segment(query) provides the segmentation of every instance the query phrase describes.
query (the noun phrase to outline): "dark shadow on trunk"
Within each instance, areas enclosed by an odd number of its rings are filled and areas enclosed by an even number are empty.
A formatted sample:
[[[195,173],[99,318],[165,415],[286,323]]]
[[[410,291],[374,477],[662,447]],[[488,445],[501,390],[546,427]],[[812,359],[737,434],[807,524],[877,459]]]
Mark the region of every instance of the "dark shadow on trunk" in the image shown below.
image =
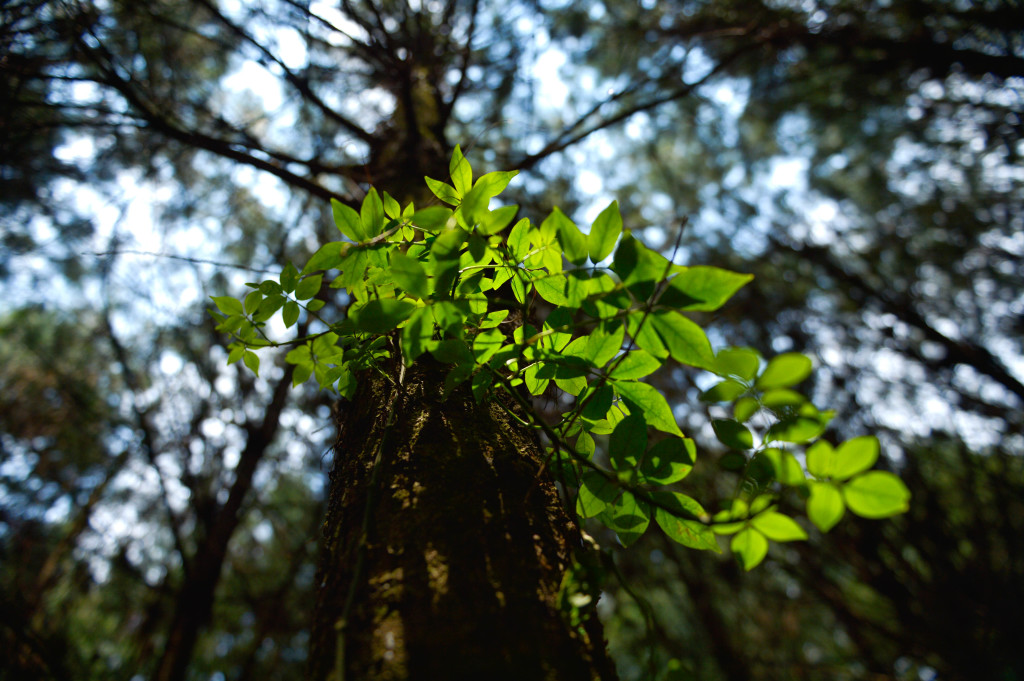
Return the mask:
[[[318,579],[320,589],[313,628],[310,668],[312,679],[516,679],[613,679],[615,674],[607,654],[597,618],[575,630],[562,620],[557,605],[558,588],[581,537],[565,513],[533,433],[515,422],[497,398],[477,404],[465,384],[446,398],[443,394],[445,367],[423,357],[408,370],[401,385],[378,374],[365,376],[355,400],[341,414]]]

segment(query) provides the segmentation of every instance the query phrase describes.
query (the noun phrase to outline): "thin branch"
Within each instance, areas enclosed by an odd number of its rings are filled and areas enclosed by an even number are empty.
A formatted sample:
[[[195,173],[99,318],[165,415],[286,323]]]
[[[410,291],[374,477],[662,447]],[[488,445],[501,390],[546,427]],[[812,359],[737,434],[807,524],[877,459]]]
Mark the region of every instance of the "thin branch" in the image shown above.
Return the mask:
[[[713,77],[724,70],[726,66],[743,54],[758,46],[755,42],[739,48],[720,60],[718,64],[703,77],[692,83],[685,83],[672,91],[626,108],[611,117],[606,118],[575,134],[566,136],[564,132],[553,140],[537,153],[526,156],[514,165],[514,169],[523,170],[531,168],[542,160],[571,146],[580,142],[594,133],[622,122],[635,115],[689,95]],[[622,96],[622,92],[605,100],[577,119],[567,130],[577,129],[603,105]]]
[[[127,254],[178,260],[194,264],[211,265],[224,268],[232,268],[264,274],[279,274],[278,270],[261,269],[243,265],[193,257],[130,249],[117,249],[117,250],[97,252],[85,252],[81,255],[90,255],[98,257],[114,257]]]
[[[290,84],[307,100],[313,104],[330,119],[338,123],[361,140],[369,144],[376,140],[373,135],[329,106],[312,90],[307,79],[302,78],[293,72],[282,60],[249,34],[242,28],[223,15],[217,7],[208,0],[194,0],[209,11],[220,22],[237,36],[254,47],[269,60],[281,68],[286,81]]]

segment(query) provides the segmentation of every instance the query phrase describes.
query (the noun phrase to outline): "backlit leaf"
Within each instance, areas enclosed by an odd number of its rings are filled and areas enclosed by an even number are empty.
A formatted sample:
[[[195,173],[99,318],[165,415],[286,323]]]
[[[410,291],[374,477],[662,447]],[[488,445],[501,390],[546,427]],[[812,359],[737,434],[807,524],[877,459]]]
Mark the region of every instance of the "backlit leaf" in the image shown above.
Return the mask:
[[[416,308],[415,304],[407,300],[392,299],[373,299],[362,306],[350,311],[348,320],[354,326],[355,330],[368,333],[384,334],[393,330],[403,321],[408,318]]]
[[[616,381],[613,386],[618,394],[642,410],[645,419],[649,425],[661,431],[682,437],[682,433],[677,424],[666,399],[658,390],[649,384],[630,381]]]
[[[852,512],[866,518],[884,518],[906,512],[909,508],[910,492],[904,483],[894,474],[883,471],[873,471],[854,478],[842,486],[842,493],[846,504]]]
[[[643,480],[649,483],[667,485],[681,480],[687,476],[692,469],[696,453],[695,445],[692,439],[671,437],[662,440],[651,447],[644,456],[640,469],[640,473]]]
[[[470,164],[463,154],[459,145],[456,145],[449,165],[449,169],[453,184],[458,196],[463,197],[472,188],[472,170]]]
[[[837,479],[844,480],[872,468],[879,456],[879,443],[877,438],[873,436],[862,436],[844,442],[837,447],[834,452],[834,460],[832,476]]]
[[[743,568],[748,572],[762,562],[768,552],[768,542],[762,533],[748,527],[735,535],[732,540],[730,546]]]
[[[634,349],[615,362],[614,370],[610,373],[613,378],[621,380],[639,379],[652,373],[662,366],[662,362],[645,351],[638,349]]]
[[[812,362],[808,357],[799,353],[786,353],[772,358],[761,375],[756,382],[756,387],[763,390],[788,387],[801,382],[810,375],[812,368]]]
[[[602,211],[594,222],[587,238],[587,244],[590,258],[595,264],[607,258],[612,252],[616,242],[622,231],[622,220],[617,201],[614,201]]]
[[[384,223],[384,212],[382,202],[375,188],[371,187],[364,198],[361,208],[360,215],[364,233],[367,239],[378,235],[383,231]]]
[[[695,323],[677,312],[661,310],[651,315],[648,321],[658,333],[673,359],[682,364],[711,370],[714,366],[714,353],[704,331]]]
[[[785,542],[807,539],[807,534],[793,518],[774,511],[769,511],[752,518],[751,525],[772,541]]]
[[[458,205],[461,195],[450,185],[444,182],[433,179],[429,177],[425,177],[426,184],[431,191],[437,198],[446,203],[453,206]]]
[[[619,493],[618,485],[596,471],[588,470],[583,473],[577,497],[577,513],[584,518],[594,517],[603,512]]]
[[[331,202],[333,218],[336,226],[342,234],[354,242],[361,242],[366,240],[367,238],[362,222],[358,213],[351,207],[342,203],[336,199],[331,198]]]
[[[662,295],[660,302],[682,310],[703,311],[713,311],[719,308],[743,286],[753,279],[753,275],[741,274],[727,270],[709,266],[686,267],[673,277],[666,292]],[[682,294],[682,298],[677,301],[674,294]]]
[[[732,449],[739,450],[746,450],[753,447],[753,437],[750,431],[746,427],[734,420],[728,419],[716,419],[712,421],[713,429],[718,440]]]
[[[245,312],[242,306],[242,301],[231,296],[211,296],[210,298],[220,311],[226,314],[244,314]]]
[[[429,297],[431,292],[427,274],[422,264],[416,259],[408,256],[400,251],[396,250],[391,253],[391,273],[396,283],[405,291],[421,299]]]
[[[845,512],[845,507],[842,495],[836,487],[830,483],[811,481],[809,484],[810,494],[807,504],[807,511],[809,519],[823,532],[827,532],[839,522]]]
[[[617,424],[609,439],[609,457],[614,468],[618,470],[623,470],[634,467],[644,454],[647,441],[647,424],[642,415],[638,414],[631,414]]]

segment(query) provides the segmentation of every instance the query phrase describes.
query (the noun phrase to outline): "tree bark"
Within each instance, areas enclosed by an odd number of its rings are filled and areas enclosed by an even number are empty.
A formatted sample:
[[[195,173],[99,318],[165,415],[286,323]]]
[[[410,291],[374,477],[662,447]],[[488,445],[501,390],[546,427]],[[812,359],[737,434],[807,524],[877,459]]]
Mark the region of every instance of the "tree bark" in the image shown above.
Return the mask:
[[[560,584],[581,538],[564,510],[535,436],[507,413],[516,409],[495,397],[477,405],[466,384],[443,396],[445,368],[425,355],[407,370],[397,369],[391,379],[375,373],[364,377],[356,398],[341,412],[317,582],[319,588],[311,639],[310,678],[318,680],[579,680],[615,679],[596,616],[575,629],[562,619],[557,604]]]

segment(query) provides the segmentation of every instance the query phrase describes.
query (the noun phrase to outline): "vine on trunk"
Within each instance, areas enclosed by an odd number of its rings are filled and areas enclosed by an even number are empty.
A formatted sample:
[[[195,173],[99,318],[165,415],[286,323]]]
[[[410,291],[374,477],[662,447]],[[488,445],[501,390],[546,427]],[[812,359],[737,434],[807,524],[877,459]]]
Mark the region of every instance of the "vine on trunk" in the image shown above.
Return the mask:
[[[288,346],[296,385],[314,377],[319,386],[351,399],[359,372],[374,367],[398,346],[406,366],[425,353],[448,365],[446,391],[468,380],[478,402],[497,390],[506,391],[523,406],[528,426],[543,431],[551,468],[574,498],[578,517],[599,519],[628,547],[646,532],[652,520],[672,539],[691,548],[721,552],[718,535],[731,536],[730,547],[746,570],[763,561],[770,542],[806,540],[805,527],[779,510],[779,498],[788,488],[806,503],[807,518],[822,532],[830,530],[847,510],[866,518],[883,518],[907,511],[910,494],[893,473],[871,470],[880,452],[876,437],[857,437],[834,447],[821,437],[833,415],[792,388],[811,374],[811,359],[791,352],[766,360],[750,348],[713,349],[701,327],[682,313],[717,310],[753,277],[710,266],[682,266],[648,248],[624,229],[617,202],[610,203],[585,234],[557,207],[538,225],[518,216],[515,204],[489,208],[517,172],[490,172],[474,180],[470,164],[457,146],[450,163],[451,183],[425,178],[430,191],[447,206],[403,207],[387,193],[370,188],[359,211],[333,200],[333,219],[345,239],[324,244],[301,269],[286,263],[279,278],[252,284],[245,298],[213,297],[218,329],[231,335],[229,363],[240,361],[258,374],[260,349]],[[721,380],[702,394],[703,401],[731,406],[731,417],[711,421],[718,440],[732,451],[723,461],[741,474],[736,495],[725,508],[713,514],[677,487],[695,465],[696,444],[683,434],[664,395],[643,379],[670,360],[716,374]],[[553,383],[572,405],[554,425],[542,420],[522,393],[540,396]],[[268,324],[280,312],[285,330],[295,326],[303,312],[322,322],[322,332],[287,340],[271,339]],[[319,318],[324,281],[349,295],[344,319]],[[525,321],[538,317],[543,307],[543,322],[518,322],[510,335],[505,323],[511,314]]]

